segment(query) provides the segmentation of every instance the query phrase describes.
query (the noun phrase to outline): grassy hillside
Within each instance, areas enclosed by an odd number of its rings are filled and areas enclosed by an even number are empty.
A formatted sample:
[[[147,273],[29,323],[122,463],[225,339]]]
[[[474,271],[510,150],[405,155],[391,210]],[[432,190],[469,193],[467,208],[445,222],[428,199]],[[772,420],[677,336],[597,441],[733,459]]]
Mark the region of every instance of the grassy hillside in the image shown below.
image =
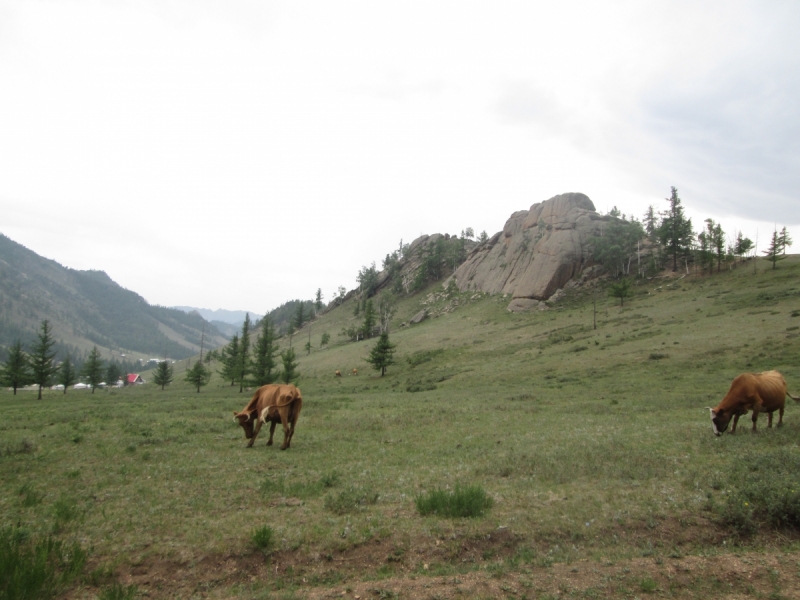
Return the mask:
[[[55,262],[44,258],[0,234],[0,360],[5,359],[5,349],[19,338],[26,345],[33,340],[42,320],[48,319],[53,327],[60,359],[68,352],[78,361],[95,345],[102,349],[104,358],[137,357],[146,358],[167,355],[174,358],[183,358],[198,353],[204,326],[206,347],[214,347],[225,342],[223,335],[196,314],[187,314],[179,310],[150,305],[139,295],[121,287],[101,271],[80,271],[66,268]]]
[[[744,371],[781,370],[795,395],[800,394],[800,257],[792,256],[773,271],[749,266],[705,278],[666,275],[637,285],[636,296],[621,308],[597,290],[597,329],[593,329],[593,286],[573,288],[552,309],[528,314],[507,313],[508,299],[477,294],[443,294],[441,285],[401,302],[391,333],[398,361],[381,379],[364,361],[375,340],[350,343],[336,333],[354,322],[352,301],[325,314],[295,335],[304,404],[291,450],[265,447],[265,431],[251,450],[230,415],[250,398],[216,378],[199,395],[179,380],[163,392],[149,385],[89,394],[51,392],[37,405],[27,396],[0,392],[0,526],[20,528],[33,540],[51,533],[91,549],[84,580],[68,596],[89,599],[119,581],[153,597],[264,598],[310,597],[576,598],[641,596],[650,593],[672,597],[790,597],[798,587],[800,492],[800,405],[787,405],[784,428],[768,430],[762,414],[756,436],[745,416],[736,435],[714,436],[706,408],[719,402],[734,377]],[[458,485],[479,485],[494,501],[485,517],[451,519],[417,513],[414,498],[436,489],[453,490]],[[425,306],[436,316],[414,326],[399,326]],[[257,530],[273,534],[263,554],[252,540]],[[332,334],[331,348],[318,348],[323,332]],[[310,356],[300,349],[310,335],[314,348]],[[332,376],[356,368],[360,375]]]

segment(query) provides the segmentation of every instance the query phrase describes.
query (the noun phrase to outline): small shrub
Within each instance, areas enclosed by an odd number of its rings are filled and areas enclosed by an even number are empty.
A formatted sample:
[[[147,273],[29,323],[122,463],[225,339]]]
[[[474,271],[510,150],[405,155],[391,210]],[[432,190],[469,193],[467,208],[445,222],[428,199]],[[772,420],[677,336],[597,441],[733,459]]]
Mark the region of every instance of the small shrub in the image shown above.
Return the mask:
[[[134,600],[137,593],[137,586],[135,585],[125,586],[116,581],[113,585],[103,590],[99,596],[99,600]]]
[[[419,381],[417,382],[408,382],[406,389],[407,392],[414,393],[418,392],[436,390],[436,384],[430,381]]]
[[[652,578],[646,577],[640,581],[639,585],[642,592],[649,593],[654,593],[657,589],[657,583]]]
[[[271,550],[274,544],[274,532],[272,528],[266,525],[265,525],[253,531],[251,538],[256,547],[263,552],[267,552]]]
[[[800,453],[789,448],[782,448],[774,451],[743,457],[736,464],[729,476],[728,487],[731,491],[717,508],[723,521],[745,535],[754,533],[763,525],[777,528],[800,527]]]
[[[17,599],[37,598],[42,599],[54,598],[63,590],[66,585],[82,572],[86,559],[86,552],[77,544],[67,547],[60,541],[50,537],[32,542],[25,531],[15,528],[2,528],[0,532],[0,598]]]
[[[350,487],[341,491],[337,494],[330,494],[325,497],[324,504],[325,508],[333,513],[341,515],[354,512],[361,510],[364,506],[375,504],[378,499],[378,493],[371,490],[360,488]]]
[[[435,349],[437,350],[420,351],[414,353],[406,358],[407,362],[412,368],[417,366],[420,364],[431,361],[435,357],[444,351],[441,349]]]
[[[648,356],[650,360],[659,360],[669,358],[669,354],[659,353],[652,353]]]
[[[416,508],[421,515],[433,514],[444,517],[454,518],[483,516],[488,509],[492,507],[493,501],[479,485],[468,486],[456,485],[455,489],[451,492],[441,489],[434,489],[425,494],[418,495],[415,499]]]
[[[6,446],[5,449],[0,449],[0,457],[4,454],[8,456],[23,454],[33,454],[37,448],[35,444],[27,439],[22,439],[16,447]]]
[[[588,348],[585,346],[575,346],[570,349],[571,352],[576,352],[586,351]]]
[[[330,472],[332,473],[325,474],[321,477],[320,482],[324,488],[328,488],[335,487],[339,481],[339,475],[335,472]]]

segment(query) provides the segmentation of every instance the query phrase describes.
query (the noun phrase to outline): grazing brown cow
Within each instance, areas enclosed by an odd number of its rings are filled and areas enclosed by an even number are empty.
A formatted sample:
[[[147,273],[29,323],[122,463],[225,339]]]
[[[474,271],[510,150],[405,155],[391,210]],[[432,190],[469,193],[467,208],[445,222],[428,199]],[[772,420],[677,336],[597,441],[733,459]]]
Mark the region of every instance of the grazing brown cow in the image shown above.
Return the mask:
[[[234,412],[234,418],[244,429],[246,438],[250,440],[247,447],[252,447],[263,423],[270,422],[270,434],[267,446],[272,445],[275,427],[278,422],[282,423],[284,434],[284,440],[281,450],[289,448],[294,431],[302,406],[302,397],[299,389],[292,385],[281,385],[269,384],[258,388],[247,406],[239,413]]]
[[[753,410],[752,421],[752,431],[756,433],[756,425],[759,413],[768,412],[768,427],[772,427],[772,414],[775,410],[779,410],[779,419],[778,426],[781,426],[785,405],[785,398],[788,394],[794,401],[800,401],[800,397],[795,397],[788,393],[786,383],[782,375],[776,370],[759,373],[747,373],[740,375],[734,379],[728,392],[716,408],[709,408],[714,432],[718,436],[725,432],[732,417],[733,423],[730,433],[735,433],[739,417]]]
[[[336,370],[335,373],[335,377],[342,377],[340,370]]]
[[[353,368],[351,374],[356,376],[358,375],[358,371],[357,368]]]

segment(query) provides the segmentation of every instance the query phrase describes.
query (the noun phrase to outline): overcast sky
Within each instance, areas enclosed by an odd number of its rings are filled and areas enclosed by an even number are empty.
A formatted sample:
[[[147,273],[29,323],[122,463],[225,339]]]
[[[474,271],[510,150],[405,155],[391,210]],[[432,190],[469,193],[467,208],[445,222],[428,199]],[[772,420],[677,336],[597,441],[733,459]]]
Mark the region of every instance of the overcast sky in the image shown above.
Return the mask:
[[[800,2],[781,2],[594,2],[409,2],[271,2],[236,0],[0,0],[0,232],[66,267],[105,270],[115,281],[155,304],[267,311],[292,298],[312,298],[319,286],[328,301],[338,285],[354,288],[358,270],[424,233],[498,232],[511,213],[563,192],[584,192],[602,213],[615,206],[640,218],[650,203],[662,211],[674,185],[697,229],[710,216],[730,235],[741,229],[763,249],[774,227],[787,226],[800,243]]]

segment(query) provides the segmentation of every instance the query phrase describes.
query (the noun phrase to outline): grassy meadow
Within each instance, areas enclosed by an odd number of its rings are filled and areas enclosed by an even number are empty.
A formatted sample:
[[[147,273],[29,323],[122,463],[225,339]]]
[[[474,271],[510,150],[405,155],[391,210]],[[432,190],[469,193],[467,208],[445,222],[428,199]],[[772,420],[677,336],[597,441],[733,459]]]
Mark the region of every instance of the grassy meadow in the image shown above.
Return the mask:
[[[800,562],[796,518],[800,512],[800,406],[788,399],[784,427],[768,430],[766,414],[758,420],[759,434],[750,434],[750,418],[742,417],[737,434],[714,437],[707,409],[722,398],[734,377],[742,372],[778,369],[795,395],[800,394],[800,256],[791,256],[774,270],[764,260],[708,277],[668,275],[639,283],[623,307],[590,284],[573,288],[552,308],[522,315],[507,312],[508,298],[471,293],[447,295],[440,285],[400,303],[391,334],[396,362],[382,378],[364,361],[375,341],[344,342],[337,332],[356,322],[352,302],[327,313],[295,334],[304,404],[291,449],[281,452],[282,431],[278,427],[275,446],[265,448],[265,429],[251,450],[231,415],[251,398],[216,377],[198,394],[181,380],[186,360],[177,369],[176,382],[163,391],[151,384],[116,390],[48,392],[37,402],[35,392],[0,393],[0,525],[35,540],[50,536],[79,545],[89,553],[82,577],[71,584],[63,597],[289,598],[322,597],[631,597],[652,593],[672,597],[794,597]],[[450,518],[417,512],[417,500],[432,492],[468,487],[480,488],[492,501],[483,516]],[[400,326],[424,306],[435,315],[417,326]],[[332,335],[328,349],[318,347],[324,332]],[[753,478],[764,483],[756,491],[744,489]],[[761,493],[773,480],[780,489]],[[311,336],[311,355],[301,348]]]

